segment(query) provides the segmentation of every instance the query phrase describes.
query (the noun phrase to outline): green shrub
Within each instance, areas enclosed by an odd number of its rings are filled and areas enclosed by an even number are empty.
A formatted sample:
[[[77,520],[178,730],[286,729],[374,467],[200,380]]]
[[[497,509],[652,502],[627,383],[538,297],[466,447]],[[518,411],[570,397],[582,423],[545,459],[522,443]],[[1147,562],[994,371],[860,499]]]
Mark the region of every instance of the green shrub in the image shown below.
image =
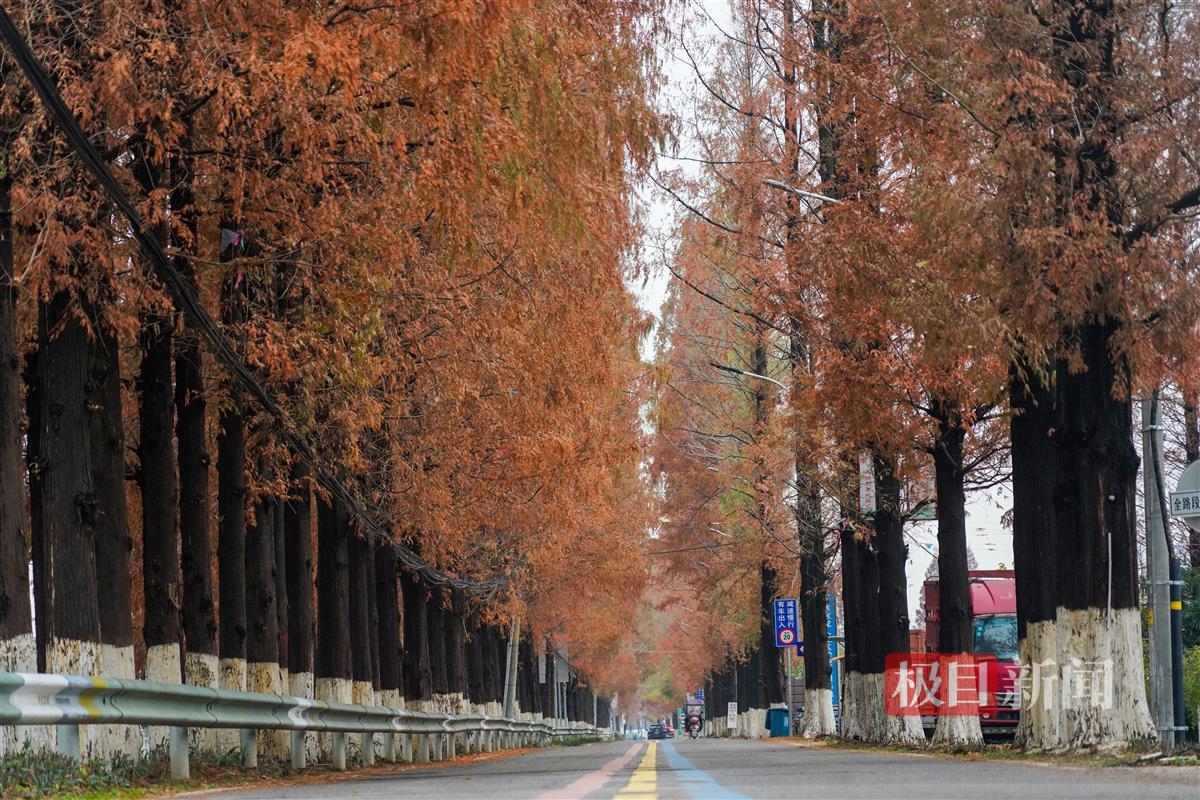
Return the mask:
[[[1183,667],[1184,675],[1184,702],[1187,715],[1188,725],[1191,731],[1195,732],[1198,720],[1197,715],[1200,708],[1200,644],[1184,651]]]

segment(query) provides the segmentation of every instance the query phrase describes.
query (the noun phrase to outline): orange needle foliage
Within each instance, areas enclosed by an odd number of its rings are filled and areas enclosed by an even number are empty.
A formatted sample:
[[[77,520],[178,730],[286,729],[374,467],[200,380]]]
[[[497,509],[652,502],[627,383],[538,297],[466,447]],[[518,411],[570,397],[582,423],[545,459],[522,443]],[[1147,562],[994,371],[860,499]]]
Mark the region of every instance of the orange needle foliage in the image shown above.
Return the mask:
[[[27,2],[10,5],[85,129],[99,140],[114,170],[150,220],[182,238],[176,254],[192,261],[206,306],[215,311],[224,281],[275,289],[249,293],[249,319],[231,332],[321,454],[423,558],[454,574],[477,577],[512,576],[508,593],[492,611],[526,613],[533,629],[560,639],[597,688],[631,688],[632,661],[620,655],[644,576],[642,543],[650,501],[640,470],[642,378],[636,343],[647,328],[624,285],[636,233],[626,177],[643,169],[660,131],[649,104],[654,72],[647,55],[657,4],[651,0],[436,2],[358,6],[333,2]],[[140,309],[164,303],[116,221],[93,211],[104,206],[16,79],[4,84],[5,119],[15,120],[8,150],[20,236],[16,256],[26,305],[64,285],[93,300],[124,341],[133,341]],[[130,173],[129,148],[142,143],[172,181],[191,180],[194,207],[168,208],[169,185],[143,192]],[[265,426],[252,444],[265,457],[247,459],[254,491],[281,490],[285,459]],[[242,229],[254,249],[224,264],[218,260],[219,228]],[[89,265],[84,275],[66,275],[68,258]],[[181,215],[196,216],[194,241]]]

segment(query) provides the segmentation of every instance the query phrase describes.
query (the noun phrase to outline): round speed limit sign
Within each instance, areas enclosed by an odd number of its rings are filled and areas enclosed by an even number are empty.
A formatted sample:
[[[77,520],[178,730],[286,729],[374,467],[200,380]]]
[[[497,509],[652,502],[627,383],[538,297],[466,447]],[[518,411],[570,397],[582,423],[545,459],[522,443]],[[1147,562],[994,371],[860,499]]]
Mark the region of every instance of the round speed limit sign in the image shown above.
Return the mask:
[[[779,632],[779,636],[780,642],[785,645],[789,645],[793,643],[795,635],[791,629],[785,629]]]

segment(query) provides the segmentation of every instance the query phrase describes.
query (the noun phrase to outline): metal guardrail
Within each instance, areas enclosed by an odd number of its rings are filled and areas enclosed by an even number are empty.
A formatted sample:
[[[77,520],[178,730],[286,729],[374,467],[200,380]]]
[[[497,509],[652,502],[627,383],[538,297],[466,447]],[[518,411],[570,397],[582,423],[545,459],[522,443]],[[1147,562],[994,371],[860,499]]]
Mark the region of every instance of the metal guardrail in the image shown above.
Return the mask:
[[[324,732],[331,733],[331,759],[335,769],[346,769],[346,733],[361,735],[364,763],[374,763],[376,735],[383,734],[384,759],[423,762],[453,758],[459,752],[490,752],[497,749],[546,744],[555,736],[606,735],[610,732],[581,722],[563,727],[541,722],[469,714],[455,715],[321,701],[293,696],[236,691],[180,684],[167,684],[134,679],[0,672],[0,725],[56,725],[59,752],[80,759],[80,724],[125,724],[169,727],[169,749],[172,778],[188,778],[188,728],[239,729],[243,766],[257,766],[257,730],[291,730],[291,764],[298,770],[306,765],[305,733]]]

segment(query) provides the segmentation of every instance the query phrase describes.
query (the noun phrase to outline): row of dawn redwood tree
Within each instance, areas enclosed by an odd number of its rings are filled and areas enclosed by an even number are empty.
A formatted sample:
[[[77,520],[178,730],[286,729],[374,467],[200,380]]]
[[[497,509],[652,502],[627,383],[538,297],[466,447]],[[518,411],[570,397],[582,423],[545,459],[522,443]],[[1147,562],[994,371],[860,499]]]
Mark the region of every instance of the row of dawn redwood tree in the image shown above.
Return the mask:
[[[1,60],[0,219],[0,669],[128,676],[367,702],[498,702],[506,621],[523,620],[521,708],[550,713],[533,682],[544,640],[567,651],[590,691],[633,698],[637,675],[626,620],[638,602],[649,497],[639,469],[641,384],[636,342],[645,325],[622,283],[635,231],[624,178],[644,167],[660,129],[649,105],[653,74],[646,40],[658,11],[654,2],[439,2],[361,7],[332,2],[161,3],[32,0],[7,7],[78,119],[173,261],[283,411],[264,408],[213,353],[140,256],[124,220],[83,170],[6,52]],[[305,438],[318,456],[313,464],[286,446],[285,431]],[[334,475],[358,499],[352,507],[315,478]],[[588,708],[592,703],[571,690],[568,705]],[[125,747],[103,734],[100,750]]]
[[[843,735],[875,741],[924,741],[910,722],[883,713],[883,655],[908,650],[903,521],[925,502],[937,501],[942,653],[972,650],[965,519],[965,491],[1011,473],[1021,661],[1039,665],[1043,686],[1062,687],[1064,665],[1105,664],[1112,681],[1112,707],[1098,708],[1061,695],[1022,705],[1019,738],[1024,747],[1050,749],[1129,744],[1153,737],[1141,669],[1132,398],[1169,382],[1195,402],[1200,344],[1196,214],[1199,207],[1200,16],[1194,8],[1131,2],[965,3],[951,9],[887,2],[752,0],[732,3],[734,27],[709,45],[681,32],[702,96],[695,124],[699,167],[662,178],[685,216],[671,266],[675,276],[660,342],[657,466],[665,493],[667,572],[677,587],[706,586],[699,608],[673,607],[674,631],[704,630],[707,647],[675,664],[679,690],[706,683],[719,697],[747,702],[740,686],[775,649],[765,646],[771,595],[799,596],[804,607],[806,736],[833,733],[823,621],[826,591],[840,587],[846,631]],[[982,744],[978,718],[945,716],[939,719],[934,741],[955,747]],[[874,485],[875,511],[858,506],[863,483]]]

